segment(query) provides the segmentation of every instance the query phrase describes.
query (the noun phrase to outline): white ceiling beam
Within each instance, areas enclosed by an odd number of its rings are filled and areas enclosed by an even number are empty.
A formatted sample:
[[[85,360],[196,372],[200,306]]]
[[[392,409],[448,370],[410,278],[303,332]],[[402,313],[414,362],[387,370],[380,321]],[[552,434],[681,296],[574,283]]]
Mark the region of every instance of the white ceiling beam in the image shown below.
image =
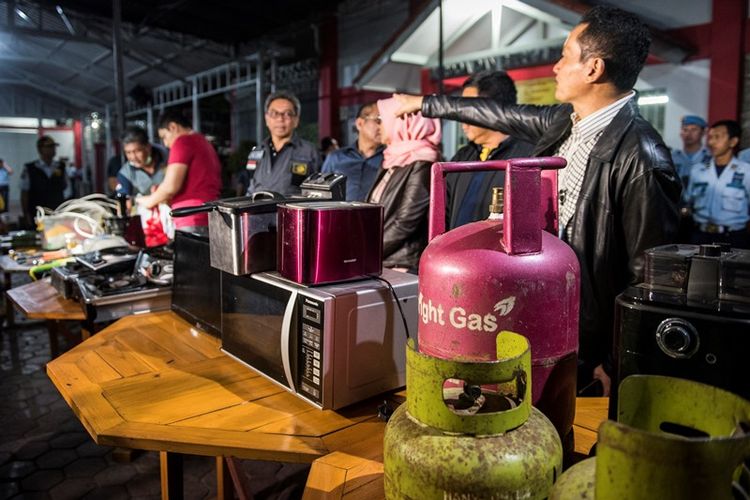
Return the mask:
[[[527,22],[522,22],[515,25],[512,29],[507,31],[501,36],[500,47],[507,47],[512,45],[535,25],[539,22],[537,19],[532,18],[525,21]]]
[[[537,42],[521,44],[510,47],[505,47],[497,49],[490,49],[461,54],[462,55],[446,58],[444,64],[447,66],[458,63],[509,54],[524,52],[551,47],[561,47],[566,39],[563,37],[538,41]]]

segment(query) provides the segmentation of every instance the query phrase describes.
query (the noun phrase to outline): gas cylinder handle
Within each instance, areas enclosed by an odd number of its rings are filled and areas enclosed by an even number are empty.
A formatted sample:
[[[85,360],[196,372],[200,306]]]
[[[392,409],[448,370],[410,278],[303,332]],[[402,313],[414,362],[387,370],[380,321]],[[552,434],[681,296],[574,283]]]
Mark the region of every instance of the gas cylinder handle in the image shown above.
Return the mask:
[[[519,426],[527,420],[531,411],[531,355],[528,340],[521,335],[506,330],[497,335],[497,360],[487,361],[464,361],[444,359],[427,355],[416,350],[414,339],[409,340],[406,347],[407,409],[412,416],[424,424],[450,432],[457,432],[479,435],[487,435],[506,432]],[[523,390],[516,395],[519,399],[515,407],[493,413],[459,414],[449,409],[444,400],[444,382],[449,379],[463,380],[471,384],[503,384],[511,382],[523,382],[519,387]]]
[[[539,226],[557,235],[557,182],[555,170],[565,167],[566,161],[559,157],[532,158],[476,162],[441,162],[433,164],[431,172],[431,183],[428,242],[445,232],[445,174],[449,172],[471,172],[501,170],[508,170],[505,179],[505,195],[504,237],[506,250],[511,254],[539,252],[541,245],[541,233],[537,230]],[[535,219],[541,221],[538,225],[533,223]],[[511,178],[516,179],[511,184]]]

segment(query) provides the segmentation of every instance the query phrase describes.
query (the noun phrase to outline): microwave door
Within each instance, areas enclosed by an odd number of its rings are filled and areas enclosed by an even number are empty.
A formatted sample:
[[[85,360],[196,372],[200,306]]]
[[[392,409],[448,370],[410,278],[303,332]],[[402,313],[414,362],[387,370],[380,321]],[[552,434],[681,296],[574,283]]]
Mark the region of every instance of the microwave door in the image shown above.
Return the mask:
[[[287,304],[282,322],[280,341],[281,356],[284,373],[286,377],[288,386],[292,392],[296,392],[295,379],[292,373],[292,366],[296,366],[296,359],[291,359],[296,350],[296,319],[295,317],[298,292],[293,290]],[[291,335],[294,330],[295,334]]]

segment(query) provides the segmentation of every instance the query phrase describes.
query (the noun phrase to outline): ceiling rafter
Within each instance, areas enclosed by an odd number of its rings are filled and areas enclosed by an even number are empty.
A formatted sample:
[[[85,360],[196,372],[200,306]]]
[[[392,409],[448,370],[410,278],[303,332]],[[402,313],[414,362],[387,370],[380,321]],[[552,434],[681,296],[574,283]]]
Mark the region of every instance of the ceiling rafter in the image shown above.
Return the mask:
[[[11,75],[15,73],[18,77],[36,85],[45,86],[51,90],[67,97],[74,97],[82,102],[86,102],[93,108],[102,107],[105,103],[104,101],[91,95],[80,92],[67,86],[62,86],[44,79],[40,80],[38,76],[31,73],[25,70],[17,68],[5,68],[5,71],[11,74]]]
[[[0,53],[0,61],[33,63],[37,63],[37,66],[48,65],[64,71],[76,71],[76,68],[64,65],[51,59],[43,60],[40,61],[38,58],[34,57],[5,54]],[[110,83],[105,79],[90,72],[84,73],[76,72],[74,76],[79,76],[93,80],[102,83]]]
[[[41,89],[22,80],[6,78],[0,78],[0,86],[8,85],[13,87],[13,93],[11,94],[12,98],[18,98],[15,96],[21,96],[24,98],[32,98],[41,99],[40,93],[44,95],[44,101],[50,103],[68,108],[76,113],[85,113],[90,111],[89,106],[78,102],[74,102],[48,90]]]
[[[8,84],[32,88],[36,91],[58,101],[62,101],[79,110],[88,110],[92,109],[92,104],[71,95],[57,92],[51,88],[37,82],[31,81],[24,79],[14,80],[16,79],[9,79]]]

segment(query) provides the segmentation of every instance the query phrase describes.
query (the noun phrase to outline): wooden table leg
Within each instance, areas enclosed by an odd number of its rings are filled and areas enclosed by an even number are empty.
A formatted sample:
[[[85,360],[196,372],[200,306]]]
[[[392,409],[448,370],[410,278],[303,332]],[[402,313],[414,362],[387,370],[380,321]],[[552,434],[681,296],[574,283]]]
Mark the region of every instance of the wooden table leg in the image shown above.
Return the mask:
[[[245,477],[240,469],[240,466],[236,458],[227,456],[228,457],[224,457],[227,467],[231,475],[233,484],[239,500],[253,500],[254,497]]]
[[[94,323],[87,318],[87,319],[81,322],[81,340],[84,341],[91,337],[92,335],[96,333],[96,328]]]
[[[176,453],[169,453],[161,450],[160,455],[161,491],[161,498],[165,500],[183,499],[183,455]]]
[[[216,463],[217,485],[217,500],[233,500],[235,489],[227,464],[223,456],[216,456]]]
[[[53,320],[46,321],[49,339],[50,351],[51,359],[55,359],[59,354],[59,344],[58,340],[59,330],[59,325],[57,321]]]
[[[7,327],[13,327],[15,323],[14,318],[14,309],[13,305],[6,295],[5,300],[5,315],[6,323],[5,323]],[[6,291],[12,289],[12,284],[11,273],[5,272],[4,277],[3,290]]]

